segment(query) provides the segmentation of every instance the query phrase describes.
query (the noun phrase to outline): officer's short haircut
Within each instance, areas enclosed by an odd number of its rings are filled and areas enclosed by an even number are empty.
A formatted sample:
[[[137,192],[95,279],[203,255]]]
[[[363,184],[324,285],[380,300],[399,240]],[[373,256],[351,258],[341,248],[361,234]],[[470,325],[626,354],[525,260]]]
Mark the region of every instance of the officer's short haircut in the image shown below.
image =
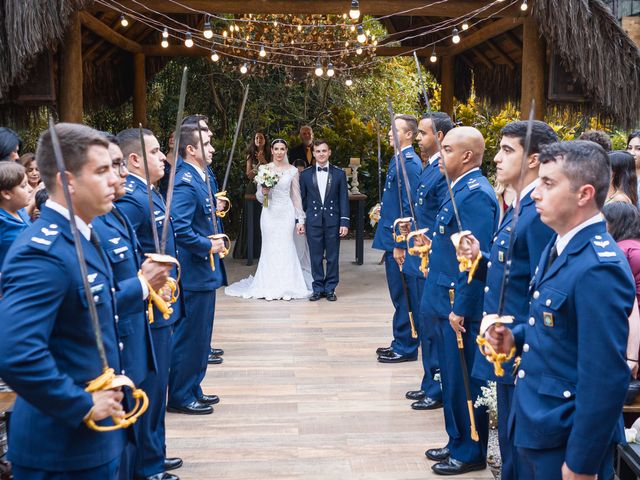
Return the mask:
[[[106,131],[101,131],[103,132],[100,132],[106,139],[110,144],[113,144],[119,146],[119,141],[116,135]]]
[[[431,115],[425,114],[422,118],[427,120],[431,120],[435,126],[436,132],[442,132],[444,136],[452,129],[456,126],[455,125],[450,117],[447,113],[441,112],[432,112]]]
[[[552,144],[558,142],[558,137],[554,130],[546,123],[535,119],[532,123],[532,128],[529,155],[539,153],[543,146]],[[512,138],[518,138],[521,146],[524,147],[528,123],[527,121],[516,121],[508,124],[501,130],[501,136]]]
[[[190,125],[199,125],[199,121],[204,121],[207,125],[209,122],[209,120],[207,116],[200,114],[193,114],[188,116],[183,119],[182,124],[183,126]]]
[[[323,139],[317,139],[315,140],[314,140],[313,144],[312,144],[314,148],[324,144],[325,145],[330,149],[330,147],[327,141]]]
[[[569,180],[575,192],[584,185],[592,185],[595,190],[595,199],[598,209],[602,209],[608,192],[611,174],[610,159],[602,147],[594,142],[581,140],[575,140],[556,143],[543,147],[540,153],[539,159],[542,164],[553,162],[559,162],[563,172]]]
[[[415,117],[411,115],[402,114],[398,114],[394,116],[396,120],[401,119],[399,120],[404,120],[407,126],[408,131],[412,132],[412,139],[416,138],[418,131],[418,125],[417,121]]]
[[[138,128],[131,128],[119,132],[116,137],[124,158],[128,158],[130,154],[142,155],[142,149],[140,141],[139,130]],[[154,136],[153,132],[147,129],[142,130],[144,136]]]
[[[181,129],[178,154],[184,159],[186,155],[186,147],[189,145],[199,148],[199,144],[200,140],[198,130],[202,132],[203,143],[205,139],[208,140],[207,129],[201,127],[196,122],[195,124],[183,125]]]
[[[66,170],[77,176],[87,162],[87,152],[92,145],[108,148],[109,142],[99,131],[84,125],[68,123],[60,123],[54,126],[59,139]],[[42,180],[49,191],[54,193],[56,186],[56,178],[58,171],[48,128],[40,135],[36,151],[36,160]]]
[[[26,173],[25,167],[16,162],[0,162],[0,191],[10,190],[21,184],[24,180]]]
[[[597,143],[604,148],[606,152],[612,151],[612,142],[610,136],[606,132],[599,130],[587,130],[580,135],[579,140],[586,140],[591,141]]]

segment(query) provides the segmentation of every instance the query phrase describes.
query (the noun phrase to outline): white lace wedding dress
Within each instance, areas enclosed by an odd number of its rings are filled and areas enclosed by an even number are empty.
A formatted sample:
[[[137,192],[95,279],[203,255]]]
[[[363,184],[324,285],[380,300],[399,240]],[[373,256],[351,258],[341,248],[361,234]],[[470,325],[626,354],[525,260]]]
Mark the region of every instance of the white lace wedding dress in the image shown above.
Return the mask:
[[[241,280],[225,288],[225,295],[247,298],[263,298],[267,300],[287,300],[305,298],[311,295],[312,280],[308,250],[305,237],[295,233],[295,219],[304,219],[297,168],[289,166],[279,171],[272,163],[268,167],[281,174],[279,181],[269,194],[268,207],[263,207],[260,222],[262,237],[261,255],[255,275]],[[264,195],[258,186],[257,199],[264,204]]]

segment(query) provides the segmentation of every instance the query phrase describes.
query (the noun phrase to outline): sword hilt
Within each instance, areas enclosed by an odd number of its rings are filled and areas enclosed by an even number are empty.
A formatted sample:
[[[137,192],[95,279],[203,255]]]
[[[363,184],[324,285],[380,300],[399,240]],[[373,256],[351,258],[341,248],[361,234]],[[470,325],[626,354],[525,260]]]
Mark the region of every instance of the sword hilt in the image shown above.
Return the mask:
[[[226,195],[227,195],[227,191],[222,191],[215,194],[215,198],[218,199],[223,200],[225,203],[225,208],[222,210],[217,210],[216,208],[216,215],[220,218],[224,218],[230,210],[231,208],[231,203],[229,199]]]
[[[394,242],[399,243],[405,242],[408,233],[410,232],[412,224],[414,224],[414,220],[413,217],[402,217],[395,220],[393,224],[393,234]]]
[[[503,324],[512,324],[514,320],[513,316],[491,314],[483,317],[480,328],[479,334],[476,339],[480,351],[487,361],[493,364],[494,368],[494,372],[496,376],[500,377],[504,376],[504,369],[501,365],[513,359],[516,353],[516,348],[512,347],[509,353],[498,353],[487,340],[484,335],[489,328],[493,326],[499,326]]]
[[[230,248],[230,241],[229,237],[225,234],[214,234],[207,237],[212,240],[222,240],[224,244],[223,250],[217,253],[221,259],[225,258],[229,254]],[[209,256],[212,271],[215,271],[215,264],[214,257],[215,253],[211,252]]]
[[[427,235],[429,228],[424,228],[409,233],[406,238],[407,250],[410,255],[417,256],[421,258],[420,270],[426,278],[428,271],[429,256],[431,251],[432,240]]]

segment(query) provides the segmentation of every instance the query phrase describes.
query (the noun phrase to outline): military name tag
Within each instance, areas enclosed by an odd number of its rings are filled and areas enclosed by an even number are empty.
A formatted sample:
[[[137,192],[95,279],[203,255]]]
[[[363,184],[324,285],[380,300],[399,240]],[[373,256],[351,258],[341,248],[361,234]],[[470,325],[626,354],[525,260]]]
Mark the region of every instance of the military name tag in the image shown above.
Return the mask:
[[[553,327],[554,325],[554,317],[552,313],[548,312],[544,312],[543,315],[543,322],[546,327]]]
[[[440,225],[439,228],[439,232],[440,234],[444,234],[445,232],[444,226],[442,225]]]
[[[498,258],[499,262],[503,263],[504,261],[504,253],[503,251],[499,251],[498,254]]]

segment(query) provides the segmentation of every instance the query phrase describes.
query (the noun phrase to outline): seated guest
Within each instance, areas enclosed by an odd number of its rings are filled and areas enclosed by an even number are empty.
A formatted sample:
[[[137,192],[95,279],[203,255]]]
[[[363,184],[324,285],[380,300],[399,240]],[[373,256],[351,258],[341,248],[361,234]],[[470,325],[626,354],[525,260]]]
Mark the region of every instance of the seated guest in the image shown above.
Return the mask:
[[[19,156],[18,152],[20,147],[21,141],[16,132],[6,127],[0,127],[0,161],[14,161],[18,160]]]
[[[579,140],[584,140],[591,141],[598,144],[603,147],[606,152],[612,152],[612,142],[609,136],[606,132],[599,130],[587,130],[580,135]]]
[[[292,165],[295,160],[302,159],[307,166],[315,165],[315,160],[313,156],[313,148],[314,134],[312,129],[309,125],[305,125],[300,128],[299,134],[302,143],[290,149],[288,153],[289,161]]]
[[[24,167],[18,163],[12,162],[2,162],[0,165],[0,271],[5,256],[9,248],[18,235],[30,224],[30,219],[24,209],[28,204],[27,181]]]
[[[623,151],[614,151],[608,153],[611,164],[611,180],[607,196],[606,203],[613,202],[623,202],[637,205],[638,201],[637,184],[637,178],[634,163],[634,157],[629,152]]]

